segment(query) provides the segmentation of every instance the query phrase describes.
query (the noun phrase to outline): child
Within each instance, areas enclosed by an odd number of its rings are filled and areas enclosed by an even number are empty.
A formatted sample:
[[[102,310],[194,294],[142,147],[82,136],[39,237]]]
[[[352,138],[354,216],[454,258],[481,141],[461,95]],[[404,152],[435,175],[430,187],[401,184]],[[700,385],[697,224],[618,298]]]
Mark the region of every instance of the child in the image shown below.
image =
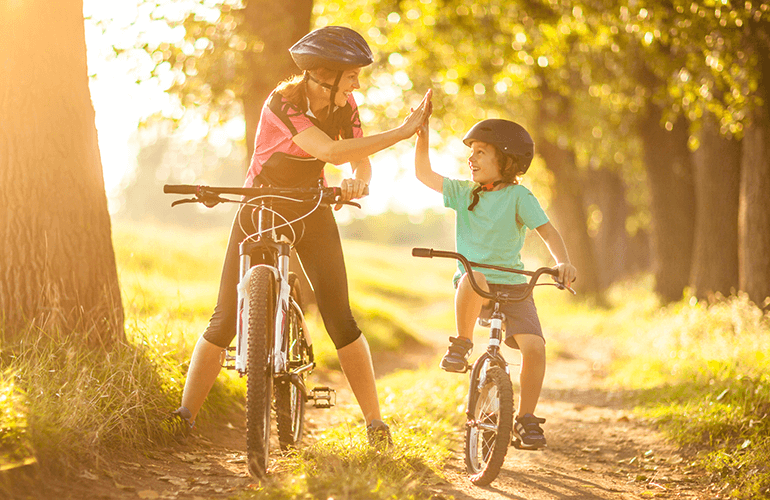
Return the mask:
[[[527,229],[536,229],[556,261],[559,282],[569,284],[576,278],[576,269],[570,263],[566,248],[560,235],[551,223],[533,194],[526,188],[518,184],[518,177],[526,173],[534,154],[534,141],[523,127],[508,120],[490,119],[474,124],[462,141],[472,149],[469,162],[472,181],[445,178],[432,170],[429,157],[428,120],[418,130],[415,154],[415,174],[421,182],[444,196],[444,205],[456,211],[456,250],[470,260],[481,263],[523,269],[520,254]],[[534,416],[545,373],[545,344],[534,301],[531,296],[526,301],[500,305],[505,316],[506,344],[521,351],[522,359],[520,378],[521,391],[518,415],[515,419],[514,434],[527,449],[539,449],[547,444],[541,425],[545,420]],[[454,276],[457,337],[450,337],[450,344],[440,366],[448,372],[466,372],[473,344],[472,336],[475,323],[480,314],[490,316],[489,302],[475,293],[471,287],[460,262]],[[522,275],[495,270],[472,271],[478,284],[486,291],[516,291],[526,280]]]

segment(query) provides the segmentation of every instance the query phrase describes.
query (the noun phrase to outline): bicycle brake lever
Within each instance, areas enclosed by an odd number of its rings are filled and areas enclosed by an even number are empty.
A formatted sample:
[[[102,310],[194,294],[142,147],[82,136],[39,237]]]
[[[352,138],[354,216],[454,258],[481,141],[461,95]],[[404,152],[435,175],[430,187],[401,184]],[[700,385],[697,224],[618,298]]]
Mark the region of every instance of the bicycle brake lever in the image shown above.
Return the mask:
[[[183,199],[177,200],[171,203],[172,207],[176,206],[180,204],[189,203],[197,203],[199,199],[194,198],[190,198],[188,199]]]
[[[570,292],[574,295],[578,294],[575,290],[568,286],[558,282],[555,282],[552,284],[560,290],[566,290]]]
[[[353,206],[360,209],[362,208],[360,204],[356,202],[344,200],[335,199],[334,203],[336,204],[347,205]]]

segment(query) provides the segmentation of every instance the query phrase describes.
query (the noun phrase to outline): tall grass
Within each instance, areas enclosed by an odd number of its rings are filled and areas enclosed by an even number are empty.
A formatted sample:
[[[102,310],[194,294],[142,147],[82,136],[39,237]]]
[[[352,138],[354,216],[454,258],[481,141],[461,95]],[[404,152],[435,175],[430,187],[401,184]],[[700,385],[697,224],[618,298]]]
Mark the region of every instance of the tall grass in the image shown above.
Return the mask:
[[[35,459],[49,469],[107,460],[115,450],[140,450],[168,440],[165,416],[178,405],[191,349],[207,322],[216,299],[227,230],[176,230],[115,224],[114,239],[124,303],[128,341],[107,352],[81,347],[76,332],[45,332],[31,328],[18,344],[0,344],[0,469]],[[673,440],[692,453],[693,461],[711,473],[715,488],[736,498],[769,498],[770,492],[770,319],[743,296],[708,302],[685,301],[662,307],[651,292],[652,282],[649,277],[615,286],[603,307],[573,299],[554,289],[544,288],[535,292],[550,351],[568,350],[571,342],[596,342],[595,360],[609,375],[611,389],[624,392],[639,411],[666,430]],[[451,450],[461,448],[457,429],[462,426],[463,379],[432,370],[396,373],[378,381],[383,407],[394,434],[395,448],[378,454],[366,446],[363,426],[357,411],[346,416],[345,423],[326,432],[318,443],[279,460],[277,479],[243,495],[258,498],[429,498]],[[422,331],[453,332],[451,276],[454,262],[412,258],[408,248],[383,248],[359,242],[344,242],[354,314],[374,349],[398,352],[418,346]],[[226,374],[220,377],[205,405],[201,419],[243,400],[243,381]],[[321,370],[338,369],[336,354],[319,317],[309,316]]]
[[[435,498],[436,486],[444,483],[443,468],[448,459],[460,446],[457,429],[462,427],[464,420],[463,398],[467,391],[464,377],[458,377],[436,370],[424,370],[416,377],[413,372],[397,372],[378,382],[383,398],[383,411],[393,432],[394,447],[380,452],[368,446],[360,418],[349,414],[346,422],[326,431],[318,442],[280,459],[271,478],[255,490],[242,493],[239,498],[250,499],[338,498],[395,499],[424,499]]]
[[[581,305],[565,307],[562,311],[569,314],[570,329],[600,341],[608,351],[608,383],[612,388],[626,393],[630,402],[637,405],[640,413],[659,426],[693,458],[693,464],[702,467],[711,474],[713,489],[731,497],[749,499],[770,498],[770,346],[770,316],[741,295],[707,301],[688,299],[662,307],[650,292],[651,282],[643,281],[615,286],[609,294],[610,309],[588,309]]]

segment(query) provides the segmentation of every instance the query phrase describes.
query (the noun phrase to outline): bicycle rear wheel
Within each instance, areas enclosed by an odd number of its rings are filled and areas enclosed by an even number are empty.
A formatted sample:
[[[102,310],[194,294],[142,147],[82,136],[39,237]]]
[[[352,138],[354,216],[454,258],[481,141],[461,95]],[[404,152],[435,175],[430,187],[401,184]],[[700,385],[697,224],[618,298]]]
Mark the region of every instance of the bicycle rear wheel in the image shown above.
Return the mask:
[[[248,286],[248,306],[249,310],[247,376],[247,410],[246,414],[247,432],[247,453],[249,472],[260,479],[266,475],[268,466],[272,388],[272,368],[269,354],[271,349],[276,298],[274,275],[269,268],[258,266],[252,272]]]
[[[469,411],[471,417],[467,423],[465,445],[465,459],[471,482],[481,486],[490,484],[498,475],[503,464],[511,436],[513,415],[513,388],[508,374],[501,367],[492,367],[487,371],[484,383],[479,389],[478,397],[471,404]],[[470,382],[479,385],[477,379]]]
[[[304,426],[305,404],[307,396],[304,389],[306,375],[309,371],[296,374],[296,384],[287,379],[275,382],[275,397],[279,442],[282,450],[297,446],[301,440]],[[312,346],[308,346],[302,327],[302,307],[297,276],[292,273],[289,277],[289,283],[291,287],[291,295],[294,300],[290,306],[287,316],[285,339],[287,343],[287,357],[289,372],[308,365],[312,363]]]

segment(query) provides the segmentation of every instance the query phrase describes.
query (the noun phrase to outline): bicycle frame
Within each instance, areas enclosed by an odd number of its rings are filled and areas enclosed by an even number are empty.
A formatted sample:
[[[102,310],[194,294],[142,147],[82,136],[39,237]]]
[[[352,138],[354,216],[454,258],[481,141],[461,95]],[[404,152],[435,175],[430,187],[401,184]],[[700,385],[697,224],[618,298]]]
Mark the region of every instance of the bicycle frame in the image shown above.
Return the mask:
[[[290,297],[289,272],[289,264],[291,247],[285,236],[278,239],[274,226],[274,214],[266,209],[264,200],[260,200],[257,210],[259,214],[256,239],[248,238],[239,245],[240,263],[240,280],[238,286],[238,296],[239,318],[237,325],[235,363],[234,369],[243,377],[246,371],[248,311],[245,303],[248,296],[246,288],[251,274],[257,266],[269,268],[278,287],[274,314],[273,333],[269,358],[269,363],[276,378],[292,375],[288,372],[284,335],[284,329],[289,308],[293,307],[299,309]],[[262,262],[252,267],[252,256],[262,254]],[[294,374],[314,368],[311,364],[295,369]],[[296,377],[292,377],[292,381],[296,384]]]
[[[557,273],[551,268],[540,268],[534,272],[478,263],[469,261],[466,257],[459,253],[425,248],[413,248],[412,256],[431,258],[435,257],[456,259],[460,261],[467,273],[468,281],[475,292],[482,297],[493,301],[494,309],[490,319],[490,334],[487,349],[472,365],[470,380],[479,380],[478,386],[471,385],[469,389],[468,402],[466,413],[467,419],[472,420],[471,410],[479,392],[479,387],[483,386],[488,368],[492,366],[498,366],[510,375],[508,365],[500,350],[500,346],[502,339],[502,328],[504,316],[499,310],[501,302],[509,301],[513,302],[525,300],[531,293],[541,275],[546,274],[556,277]],[[531,277],[526,288],[519,297],[509,297],[502,294],[484,291],[475,280],[472,272],[468,272],[474,267],[494,269],[525,275]],[[553,283],[557,288],[569,290],[572,294],[576,293],[568,286],[558,283]]]
[[[469,421],[473,418],[471,411],[478,396],[480,387],[484,385],[486,378],[486,373],[491,366],[498,366],[503,369],[506,373],[510,374],[507,362],[501,353],[500,344],[502,340],[502,324],[504,320],[504,316],[499,310],[499,303],[495,301],[495,307],[490,320],[490,331],[489,342],[486,351],[472,364],[470,380],[480,380],[478,385],[471,384],[469,388],[468,399],[466,409],[466,416]]]

